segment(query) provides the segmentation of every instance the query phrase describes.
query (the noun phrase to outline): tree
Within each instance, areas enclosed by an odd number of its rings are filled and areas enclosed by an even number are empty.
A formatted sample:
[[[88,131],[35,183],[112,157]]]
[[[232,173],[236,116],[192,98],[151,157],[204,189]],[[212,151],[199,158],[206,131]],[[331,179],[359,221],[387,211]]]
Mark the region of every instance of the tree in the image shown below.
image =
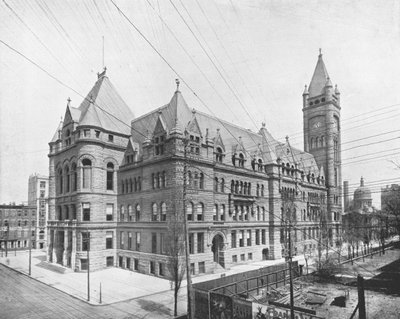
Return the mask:
[[[390,227],[394,229],[396,234],[400,236],[400,187],[393,187],[387,190],[382,190],[382,214],[381,212],[382,217],[385,216],[382,221],[382,223],[386,217],[390,223]],[[388,226],[388,232],[390,232]]]
[[[185,240],[184,221],[182,220],[180,221],[177,215],[175,215],[170,217],[168,221],[167,248],[166,250],[168,255],[167,267],[169,271],[170,275],[170,280],[174,290],[174,316],[177,316],[177,311],[178,295],[181,285],[183,279],[185,275],[185,271],[186,267],[185,262]]]

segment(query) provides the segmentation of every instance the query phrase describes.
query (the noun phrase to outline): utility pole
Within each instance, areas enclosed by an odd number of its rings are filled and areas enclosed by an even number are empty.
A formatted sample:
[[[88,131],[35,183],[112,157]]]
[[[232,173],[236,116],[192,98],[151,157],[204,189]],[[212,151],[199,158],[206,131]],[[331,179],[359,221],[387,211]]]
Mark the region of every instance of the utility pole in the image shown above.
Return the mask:
[[[31,232],[32,226],[31,220],[32,218],[32,213],[28,208],[29,220],[29,268],[28,272],[30,277],[31,275],[31,258],[32,240],[32,230]]]
[[[87,245],[87,281],[87,301],[90,301],[90,256],[89,252],[90,248],[90,233],[87,227],[87,239],[86,237]]]
[[[364,290],[364,280],[362,276],[358,274],[357,278],[358,288],[358,305],[359,315],[359,319],[366,319],[365,299]]]
[[[8,257],[8,247],[9,231],[9,225],[7,224],[6,232],[6,236],[5,249],[5,256]]]
[[[188,140],[185,131],[184,144],[184,159],[183,182],[183,202],[184,220],[185,242],[186,271],[187,285],[187,307],[188,319],[193,319],[192,312],[192,302],[191,297],[192,288],[190,268],[189,240],[189,236],[187,216],[186,203],[186,193],[187,189],[186,185],[187,169],[187,146]]]
[[[289,255],[288,259],[289,267],[289,271],[290,291],[290,311],[291,319],[295,319],[294,310],[294,302],[293,287],[292,268],[292,253],[291,234],[291,220],[289,220]]]

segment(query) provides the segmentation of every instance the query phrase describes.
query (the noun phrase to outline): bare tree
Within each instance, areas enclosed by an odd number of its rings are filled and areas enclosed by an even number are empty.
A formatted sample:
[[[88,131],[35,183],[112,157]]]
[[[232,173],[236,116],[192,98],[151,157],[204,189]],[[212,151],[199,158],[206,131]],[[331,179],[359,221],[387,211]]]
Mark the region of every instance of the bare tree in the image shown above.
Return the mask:
[[[177,316],[177,311],[178,295],[181,285],[183,279],[185,275],[185,241],[184,222],[183,220],[179,220],[178,216],[174,215],[168,220],[167,249],[168,258],[167,265],[170,275],[170,280],[174,290],[174,316]]]

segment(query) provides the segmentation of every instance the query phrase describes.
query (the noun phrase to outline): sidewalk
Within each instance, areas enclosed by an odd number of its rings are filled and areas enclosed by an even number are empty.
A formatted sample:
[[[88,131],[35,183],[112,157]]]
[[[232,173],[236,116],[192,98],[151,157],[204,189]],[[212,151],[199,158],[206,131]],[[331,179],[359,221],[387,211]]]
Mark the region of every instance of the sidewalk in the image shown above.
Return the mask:
[[[173,310],[173,293],[169,280],[153,276],[147,275],[118,268],[110,268],[90,273],[90,301],[87,301],[87,273],[74,272],[67,268],[61,266],[48,263],[45,260],[45,252],[33,250],[32,255],[31,277],[81,300],[85,301],[93,305],[100,305],[100,283],[101,289],[102,304],[105,305],[139,298],[159,294],[166,296],[171,296],[169,304],[164,305]],[[278,260],[269,260],[234,266],[229,270],[220,273],[199,275],[192,278],[192,282],[196,283],[210,280],[221,277],[222,273],[228,276],[233,274],[252,270],[276,264],[283,263],[284,259]],[[7,257],[0,257],[0,263],[1,263],[17,271],[27,275],[29,264],[29,255],[28,251],[19,251],[15,257],[13,252]],[[184,279],[182,283],[179,296],[181,300],[186,299],[186,280]],[[297,257],[293,260],[299,260],[300,265],[305,263],[302,257]],[[185,302],[179,301],[185,307]]]

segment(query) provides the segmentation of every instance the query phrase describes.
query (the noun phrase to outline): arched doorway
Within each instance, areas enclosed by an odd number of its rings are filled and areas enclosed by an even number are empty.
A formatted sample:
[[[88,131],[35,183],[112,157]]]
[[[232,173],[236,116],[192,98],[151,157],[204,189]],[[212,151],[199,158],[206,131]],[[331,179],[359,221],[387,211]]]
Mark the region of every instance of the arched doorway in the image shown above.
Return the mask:
[[[213,253],[213,261],[219,264],[223,267],[224,267],[224,251],[223,253],[224,242],[223,238],[220,234],[216,234],[218,235],[215,235],[212,241],[212,245],[211,249]]]
[[[268,248],[264,248],[262,251],[262,259],[264,260],[268,260],[269,258],[269,250]]]

